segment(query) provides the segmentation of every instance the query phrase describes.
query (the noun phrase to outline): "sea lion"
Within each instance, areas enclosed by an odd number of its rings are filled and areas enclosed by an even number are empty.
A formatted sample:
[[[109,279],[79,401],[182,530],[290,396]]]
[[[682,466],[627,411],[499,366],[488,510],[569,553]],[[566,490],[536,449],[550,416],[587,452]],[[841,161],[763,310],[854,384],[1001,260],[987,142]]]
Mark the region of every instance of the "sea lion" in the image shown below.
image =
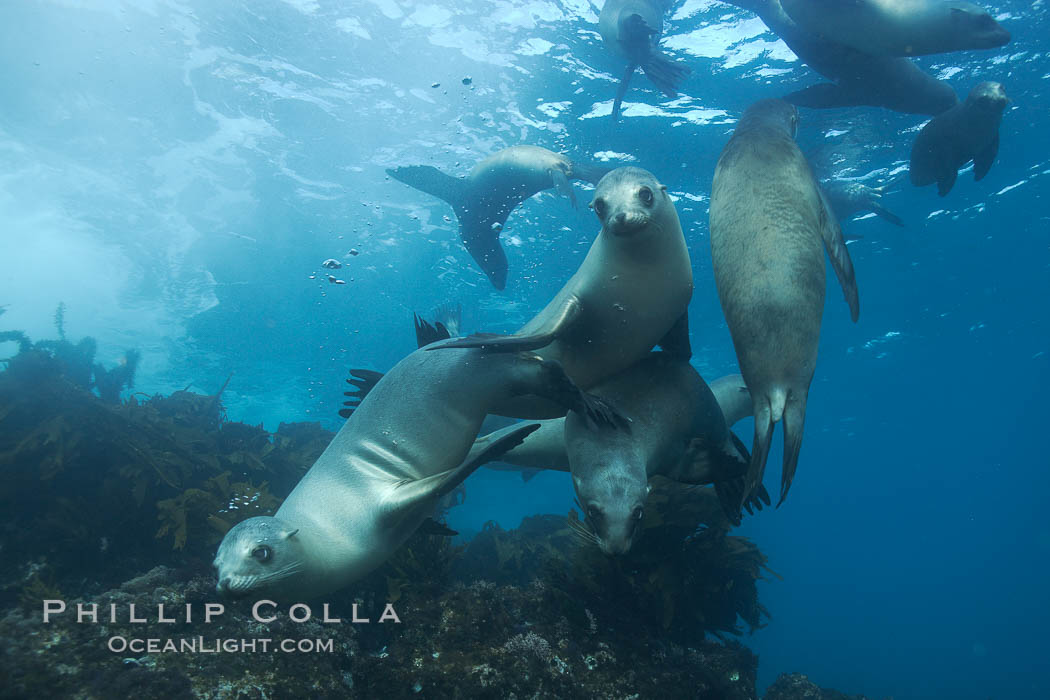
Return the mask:
[[[871,55],[915,56],[966,50],[996,48],[1010,42],[1010,34],[986,10],[972,3],[955,0],[838,0],[781,0],[784,9],[794,21],[811,33],[846,45]]]
[[[854,322],[859,316],[859,301],[852,263],[840,228],[795,139],[799,115],[795,107],[781,100],[769,99],[757,102],[746,110],[718,161],[713,179],[710,209],[710,237],[714,278],[742,373],[754,404],[755,432],[745,491],[745,499],[762,480],[774,424],[783,418],[785,446],[780,503],[785,499],[796,469],[802,437],[807,396],[815,367],[825,290],[824,248],[828,253],[847,300]]]
[[[857,214],[871,212],[893,224],[900,227],[904,227],[904,221],[898,216],[884,207],[881,203],[882,196],[895,180],[878,187],[872,187],[857,181],[837,180],[829,180],[820,183],[825,195],[837,220],[841,222]]]
[[[574,162],[565,156],[537,146],[519,145],[504,149],[480,161],[465,178],[452,177],[431,166],[405,166],[386,170],[390,176],[417,189],[439,198],[451,205],[459,222],[461,239],[471,256],[498,290],[505,289],[509,263],[499,242],[499,235],[510,213],[526,199],[543,190],[556,188],[576,206],[575,194],[569,180],[578,179],[596,183],[608,169],[601,166]]]
[[[607,48],[627,61],[626,71],[621,79],[612,109],[612,117],[614,121],[619,118],[620,108],[631,78],[637,68],[641,67],[646,76],[669,98],[674,98],[681,83],[692,71],[687,66],[670,60],[658,49],[663,27],[663,18],[671,3],[666,0],[606,0],[599,15],[599,32]]]
[[[753,11],[767,26],[783,40],[799,59],[815,71],[834,82],[817,84],[785,95],[782,99],[798,106],[820,109],[866,105],[885,108],[904,113],[936,115],[958,104],[958,97],[949,84],[926,73],[907,58],[870,55],[803,29],[785,12],[779,0],[724,0],[731,4]]]
[[[388,558],[432,512],[436,503],[477,468],[518,443],[533,427],[526,425],[468,457],[479,428],[490,407],[506,396],[522,393],[540,395],[598,421],[616,421],[616,414],[601,400],[581,393],[555,362],[523,354],[494,354],[464,348],[434,354],[419,349],[406,357],[377,382],[333,440],[274,515],[249,518],[233,527],[226,535],[215,558],[220,592],[236,595],[257,594],[299,600],[315,597],[338,589],[370,572]]]
[[[442,348],[482,348],[490,352],[529,350],[546,359],[557,361],[578,386],[585,389],[641,360],[657,344],[675,356],[687,358],[691,355],[686,312],[693,288],[691,263],[676,209],[665,188],[649,172],[635,167],[622,167],[607,174],[599,182],[591,205],[603,227],[577,272],[544,309],[513,335],[477,334],[430,345],[426,350],[440,352]],[[542,400],[515,398],[492,412],[503,416],[534,419],[564,416],[564,408]]]
[[[959,169],[972,160],[974,164],[974,180],[979,181],[988,173],[996,158],[999,146],[999,126],[1008,101],[1004,88],[1000,83],[987,81],[979,84],[972,89],[965,102],[930,120],[919,133],[912,148],[910,163],[910,179],[915,186],[924,186],[937,182],[939,196],[945,196],[952,188],[957,178]]]

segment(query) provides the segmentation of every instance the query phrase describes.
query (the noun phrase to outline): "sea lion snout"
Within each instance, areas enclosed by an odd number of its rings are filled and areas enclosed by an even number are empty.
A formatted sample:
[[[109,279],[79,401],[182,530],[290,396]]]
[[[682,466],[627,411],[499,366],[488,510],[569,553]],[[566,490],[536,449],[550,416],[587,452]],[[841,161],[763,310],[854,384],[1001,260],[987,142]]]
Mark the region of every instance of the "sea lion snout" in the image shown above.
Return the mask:
[[[649,215],[645,212],[638,210],[628,210],[615,213],[608,218],[606,226],[609,231],[615,235],[619,236],[632,234],[648,226],[650,219]]]

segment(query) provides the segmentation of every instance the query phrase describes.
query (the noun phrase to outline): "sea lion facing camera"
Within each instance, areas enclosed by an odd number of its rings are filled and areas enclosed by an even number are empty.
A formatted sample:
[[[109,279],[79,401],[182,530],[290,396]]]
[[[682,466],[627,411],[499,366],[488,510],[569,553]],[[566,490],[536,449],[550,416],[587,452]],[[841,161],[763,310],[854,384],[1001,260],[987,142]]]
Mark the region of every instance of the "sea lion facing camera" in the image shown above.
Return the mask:
[[[482,348],[489,352],[532,351],[545,359],[556,360],[579,387],[588,388],[641,360],[656,345],[680,358],[691,356],[686,311],[693,289],[691,262],[675,207],[665,188],[647,170],[625,166],[608,173],[597,185],[592,206],[603,227],[578,270],[545,308],[513,335],[478,334],[431,345],[426,350],[440,352],[445,348]],[[565,409],[544,400],[516,397],[492,411],[501,415],[528,419],[560,417]]]
[[[780,502],[784,501],[796,469],[802,437],[808,391],[815,368],[825,290],[824,248],[842,285],[854,322],[859,314],[859,302],[853,269],[842,232],[794,138],[799,116],[794,106],[780,100],[763,100],[748,108],[720,156],[713,179],[710,212],[710,236],[714,276],[739,363],[754,405],[755,433],[745,498],[761,483],[775,422],[784,421],[785,447]]]
[[[910,179],[915,186],[924,186],[937,182],[939,196],[945,196],[954,186],[960,168],[970,161],[974,161],[974,180],[979,181],[988,173],[996,158],[999,146],[999,126],[1008,101],[1003,86],[996,82],[982,82],[972,89],[965,102],[934,118],[924,126],[916,138],[911,152]]]
[[[599,166],[574,162],[565,156],[537,146],[519,145],[501,150],[478,163],[465,178],[452,177],[431,166],[405,166],[386,170],[390,176],[415,188],[439,198],[451,205],[459,222],[461,239],[471,256],[497,289],[505,289],[508,273],[508,261],[498,239],[510,213],[526,199],[543,190],[556,188],[576,206],[575,194],[569,180],[576,179],[595,182],[609,169]]]
[[[417,349],[377,382],[333,440],[273,516],[252,517],[234,526],[224,537],[215,559],[219,591],[232,595],[263,594],[285,599],[303,600],[337,590],[381,565],[433,511],[438,500],[457,486],[481,464],[499,456],[536,428],[526,425],[468,457],[478,431],[491,406],[508,396],[519,394],[541,395],[572,410],[584,411],[592,421],[616,421],[616,414],[599,399],[582,394],[556,363],[525,354],[493,354],[469,349],[432,353]]]

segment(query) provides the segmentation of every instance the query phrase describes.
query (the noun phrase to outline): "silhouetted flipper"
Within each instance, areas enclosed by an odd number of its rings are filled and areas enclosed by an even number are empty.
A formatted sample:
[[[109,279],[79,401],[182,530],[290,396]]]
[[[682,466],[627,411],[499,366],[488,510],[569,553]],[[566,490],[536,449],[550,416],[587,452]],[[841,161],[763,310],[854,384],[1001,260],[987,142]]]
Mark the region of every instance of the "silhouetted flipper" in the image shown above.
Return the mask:
[[[691,344],[689,336],[687,313],[683,313],[672,327],[658,343],[663,352],[667,353],[669,357],[688,361],[691,357]]]
[[[455,348],[483,348],[487,350],[499,352],[515,352],[536,350],[549,344],[569,327],[578,318],[582,308],[581,304],[575,296],[568,296],[560,308],[547,319],[541,328],[529,335],[514,334],[506,335],[485,333],[473,334],[464,338],[451,341],[428,347],[427,350]]]
[[[612,110],[612,117],[614,121],[619,119],[622,101],[628,89],[630,81],[638,65],[631,63],[627,67],[618,86],[617,92],[614,99]]]
[[[344,408],[339,410],[339,415],[344,418],[349,418],[367,395],[383,377],[382,373],[364,369],[350,369],[351,378],[345,381],[357,389],[353,391],[344,392],[344,396],[349,397],[344,403]]]
[[[999,148],[999,134],[996,133],[991,143],[984,149],[976,154],[974,158],[974,169],[975,181],[979,181],[987,174],[994,162]]]
[[[417,341],[417,347],[421,348],[434,342],[449,339],[451,335],[442,322],[436,320],[433,325],[428,322],[417,315],[413,314],[415,328]]]
[[[421,534],[443,536],[451,537],[460,534],[456,531],[451,529],[445,524],[439,522],[432,518],[428,518],[418,527],[417,532]]]
[[[876,203],[872,203],[871,207],[873,212],[880,217],[899,227],[905,227],[905,222],[900,217],[887,209],[880,204]]]
[[[834,83],[819,83],[783,96],[783,100],[797,106],[818,109],[859,106],[866,105],[868,101],[862,93],[846,88]]]
[[[853,267],[841,228],[822,188],[817,188],[821,202],[820,221],[820,230],[824,245],[832,265],[843,291],[851,313],[851,318],[855,323],[859,317],[859,296]]]

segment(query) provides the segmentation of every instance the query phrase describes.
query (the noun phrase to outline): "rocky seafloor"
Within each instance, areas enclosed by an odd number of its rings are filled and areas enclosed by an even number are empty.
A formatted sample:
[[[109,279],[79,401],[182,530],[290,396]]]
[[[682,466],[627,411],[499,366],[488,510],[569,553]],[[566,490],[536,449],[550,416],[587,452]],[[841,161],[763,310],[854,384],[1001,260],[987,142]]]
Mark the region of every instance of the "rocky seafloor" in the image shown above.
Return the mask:
[[[466,544],[454,546],[448,537],[417,533],[380,569],[327,601],[332,622],[324,622],[322,603],[309,601],[312,619],[297,623],[283,606],[272,621],[253,618],[251,602],[226,601],[217,596],[210,561],[225,531],[242,518],[272,513],[333,436],[316,424],[284,424],[275,432],[225,419],[220,396],[181,391],[168,396],[117,396],[133,384],[132,371],[107,370],[93,362],[93,343],[60,340],[35,343],[12,332],[20,351],[0,374],[0,619],[0,698],[681,698],[756,699],[757,657],[738,640],[770,617],[758,600],[756,581],[770,572],[755,543],[734,535],[711,490],[655,481],[637,545],[628,556],[611,560],[581,540],[565,515],[530,517],[512,531],[490,523]],[[764,695],[770,699],[858,697],[820,689],[802,675],[783,675]],[[44,623],[44,608],[61,600],[66,608]],[[205,622],[207,606],[222,603],[224,611]],[[399,621],[378,621],[389,603]],[[98,617],[77,620],[78,604]]]

